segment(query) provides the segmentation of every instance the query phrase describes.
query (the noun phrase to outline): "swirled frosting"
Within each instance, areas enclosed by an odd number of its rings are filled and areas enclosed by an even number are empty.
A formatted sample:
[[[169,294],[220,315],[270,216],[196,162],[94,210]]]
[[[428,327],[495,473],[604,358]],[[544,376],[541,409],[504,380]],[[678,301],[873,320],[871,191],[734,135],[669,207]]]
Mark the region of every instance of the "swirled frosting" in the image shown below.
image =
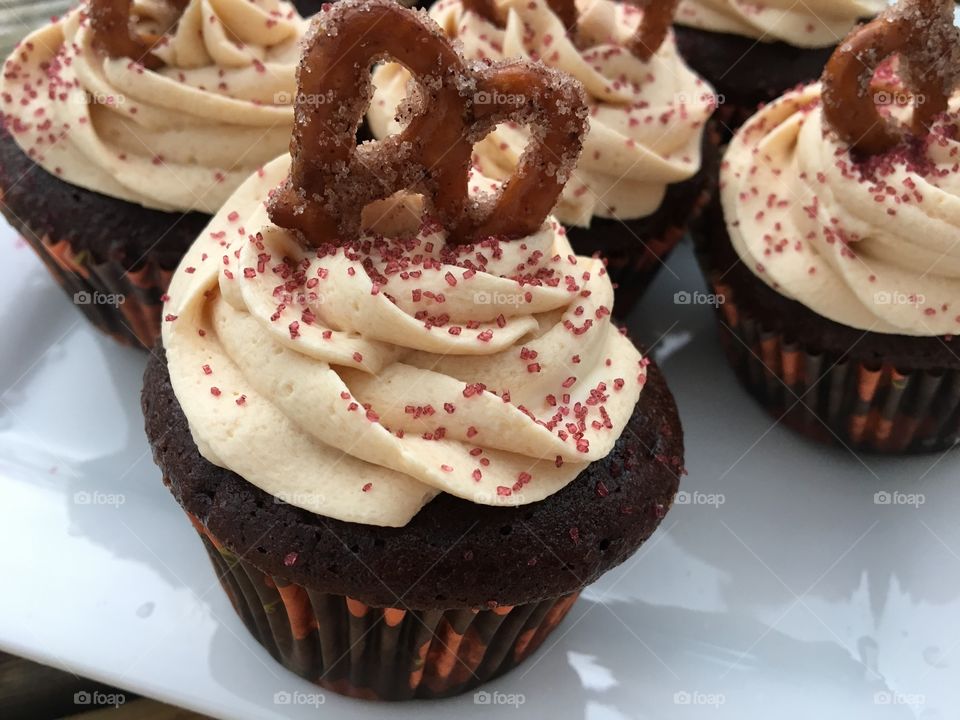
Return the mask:
[[[827,125],[821,108],[819,83],[788,94],[760,111],[735,135],[726,155],[721,175],[723,207],[732,244],[742,260],[760,279],[785,296],[838,323],[862,330],[916,336],[936,336],[960,333],[960,147],[955,126],[943,119],[928,137],[867,160],[854,160],[848,148]],[[951,112],[960,112],[960,96],[951,100]]]
[[[399,195],[366,208],[366,237],[352,246],[305,250],[289,232],[270,223],[263,202],[288,173],[290,156],[283,156],[249,179],[223,207],[180,264],[171,284],[162,336],[172,383],[202,455],[286,502],[329,517],[382,526],[403,526],[440,491],[486,505],[520,505],[543,499],[566,485],[590,463],[608,454],[630,418],[646,379],[646,360],[609,320],[614,290],[600,260],[574,256],[561,226],[550,218],[536,235],[510,242],[489,241],[455,250],[445,246],[446,231],[424,217],[418,196]]]
[[[859,21],[876,15],[887,7],[887,0],[806,0],[802,2],[790,0],[681,0],[676,17],[676,23],[714,32],[734,34],[766,42],[781,41],[800,48],[816,48],[833,46],[840,42]]]
[[[307,26],[289,3],[276,0],[191,0],[178,20],[171,16],[169,6],[160,0],[134,2],[137,32],[165,34],[153,52],[165,65],[154,72],[125,58],[109,58],[96,46],[83,6],[27,37],[6,61],[0,95],[6,126],[22,149],[47,171],[75,185],[152,208],[170,211],[215,211],[253,170],[284,152],[289,141],[300,39]]]
[[[537,59],[574,76],[585,86],[590,112],[590,128],[579,163],[554,212],[565,225],[589,226],[592,217],[635,219],[650,216],[660,207],[668,186],[691,178],[700,169],[702,140],[705,124],[716,104],[712,89],[689,69],[680,58],[671,34],[649,61],[640,61],[623,46],[634,33],[643,14],[630,4],[598,0],[582,11],[577,29],[585,49],[581,50],[571,41],[561,21],[543,0],[506,0],[499,3],[506,25],[502,29],[464,8],[459,0],[441,0],[429,12],[447,34],[461,40],[465,57],[472,60],[495,60],[519,57]],[[475,164],[483,175],[504,181],[512,172],[530,137],[526,129],[503,124],[475,147]],[[387,64],[373,75],[377,91],[368,115],[373,134],[381,138],[399,129],[395,111],[408,92],[409,73],[399,65]]]

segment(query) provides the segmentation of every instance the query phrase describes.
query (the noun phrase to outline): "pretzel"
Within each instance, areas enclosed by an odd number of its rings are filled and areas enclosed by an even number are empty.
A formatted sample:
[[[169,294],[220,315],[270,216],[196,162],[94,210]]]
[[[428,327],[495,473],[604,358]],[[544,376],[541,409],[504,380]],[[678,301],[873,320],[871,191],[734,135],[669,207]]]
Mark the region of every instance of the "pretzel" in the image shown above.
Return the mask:
[[[164,62],[150,51],[160,38],[155,36],[142,36],[134,32],[131,26],[131,0],[89,0],[88,14],[96,43],[105,50],[110,57],[125,57],[140,63],[149,69],[154,70],[162,66]],[[170,4],[182,13],[190,0],[167,0]]]
[[[450,243],[464,243],[494,235],[510,239],[536,232],[554,206],[581,151],[586,127],[586,108],[581,87],[571,79],[541,65],[519,61],[470,67],[431,20],[390,0],[342,0],[316,16],[306,39],[298,76],[299,91],[295,103],[295,123],[290,145],[292,160],[289,176],[267,203],[272,222],[296,232],[304,243],[317,246],[331,242],[351,242],[359,236],[361,211],[370,203],[407,189],[423,193],[433,214],[450,232]],[[495,202],[485,207],[467,198],[473,144],[487,135],[497,124],[511,120],[534,128],[533,140]],[[409,121],[399,134],[357,147],[356,134],[372,94],[370,68],[376,62],[389,58],[405,66],[419,83],[419,101],[403,111]]]
[[[660,48],[666,37],[672,22],[679,0],[627,0],[632,4],[643,10],[643,17],[637,31],[626,43],[626,48],[640,60],[647,60]],[[572,36],[576,34],[579,14],[574,0],[546,0],[551,10],[561,21]],[[462,0],[464,9],[475,13],[498,27],[504,26],[498,15],[495,0]]]
[[[957,84],[960,59],[960,31],[954,25],[954,3],[949,0],[905,0],[901,4],[883,13],[871,22],[854,30],[835,51],[824,70],[822,95],[825,118],[841,138],[856,150],[869,155],[882,153],[898,145],[908,131],[917,136],[926,136],[934,119],[947,110],[949,98]],[[871,83],[877,68],[891,55],[899,55],[904,83],[914,94],[913,126],[906,128],[879,113]]]

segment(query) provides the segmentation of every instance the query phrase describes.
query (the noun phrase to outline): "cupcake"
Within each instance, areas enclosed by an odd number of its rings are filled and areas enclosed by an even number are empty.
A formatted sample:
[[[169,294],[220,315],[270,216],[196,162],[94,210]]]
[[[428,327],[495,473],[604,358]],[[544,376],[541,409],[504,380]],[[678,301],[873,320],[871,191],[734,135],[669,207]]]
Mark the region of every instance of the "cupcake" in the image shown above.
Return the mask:
[[[818,79],[837,44],[859,21],[873,17],[887,6],[886,0],[810,0],[803,2],[783,0],[681,0],[675,19],[676,42],[684,59],[717,90],[719,104],[717,119],[724,124],[727,136],[753,114],[759,105],[774,100],[785,92]]]
[[[173,269],[212,215],[252,171],[284,151],[289,138],[299,41],[307,25],[288,3],[275,0],[223,0],[207,10],[201,0],[191,0],[179,11],[167,3],[132,3],[130,34],[119,31],[130,20],[108,3],[97,1],[82,6],[28,36],[6,61],[0,91],[3,121],[0,133],[0,210],[40,256],[56,279],[93,323],[123,343],[151,347],[158,335],[162,298]]]
[[[711,184],[720,158],[705,126],[716,104],[712,88],[687,67],[679,55],[662,8],[648,18],[632,4],[598,0],[579,12],[571,5],[572,18],[562,19],[560,6],[538,0],[508,0],[489,5],[494,16],[488,17],[460,0],[441,0],[429,12],[449,36],[459,40],[468,59],[482,61],[516,58],[534,58],[574,76],[585,86],[590,113],[590,128],[581,160],[555,208],[555,216],[567,227],[574,249],[582,255],[602,254],[617,288],[617,312],[623,316],[632,308],[711,193]],[[526,129],[504,124],[478,143],[475,149],[475,165],[483,175],[501,180],[511,174],[530,137]],[[382,138],[398,129],[397,109],[407,94],[408,72],[394,63],[380,68],[375,75],[376,94],[368,116],[373,135]],[[638,52],[634,44],[646,21],[655,24],[658,16],[662,22],[662,42],[646,40]]]
[[[147,435],[168,487],[199,533],[233,605],[254,637],[288,669],[335,692],[371,699],[435,698],[464,692],[514,667],[537,649],[568,612],[582,588],[630,556],[655,530],[673,500],[683,462],[682,432],[673,399],[660,372],[610,321],[613,287],[599,259],[574,255],[561,226],[546,214],[556,198],[556,173],[567,174],[585,131],[585,106],[572,80],[532,63],[501,63],[479,70],[466,65],[427,17],[384,0],[344,0],[316,17],[300,76],[303,83],[330,83],[336,102],[327,112],[298,104],[293,157],[282,156],[245,181],[197,238],[172,279],[162,338],[147,367],[142,399]],[[425,132],[436,117],[479,119],[486,115],[462,89],[508,79],[527,99],[489,120],[550,121],[542,136],[564,160],[562,168],[531,157],[525,197],[544,202],[529,217],[531,232],[513,216],[498,237],[484,234],[485,223],[504,219],[490,204],[510,202],[509,182],[498,199],[481,202],[477,240],[461,234],[465,213],[440,216],[456,174],[469,174],[470,144],[434,147],[435,133],[405,135],[388,156],[367,146],[361,161],[345,139],[355,132],[369,96],[369,57],[400,54],[416,47],[422,85],[432,100],[411,110],[411,128]],[[428,166],[449,179],[437,187],[382,173],[383,186],[364,180],[364,169],[387,168],[434,150],[445,158],[441,165],[416,160],[415,178]],[[498,185],[473,173],[469,185],[472,199]],[[341,154],[342,162],[313,161]],[[301,98],[318,89],[301,86]]]
[[[891,453],[938,451],[954,445],[960,435],[960,267],[957,224],[960,220],[957,126],[960,97],[952,78],[960,52],[950,3],[944,2],[939,33],[950,36],[950,47],[931,41],[930,20],[915,20],[912,3],[889,13],[843,43],[820,82],[793,91],[760,110],[736,133],[724,157],[719,201],[713,204],[694,233],[700,262],[716,293],[725,299],[718,312],[726,352],[744,387],[779,420],[809,437],[861,450]],[[886,96],[906,98],[917,95],[888,62],[876,74],[883,88],[863,93],[883,53],[861,42],[893,28],[909,28],[915,37],[901,50],[915,66],[947,74],[949,82],[925,76],[920,104],[888,106],[879,113],[872,103]],[[934,52],[941,62],[922,60]],[[900,128],[913,118],[912,130]]]

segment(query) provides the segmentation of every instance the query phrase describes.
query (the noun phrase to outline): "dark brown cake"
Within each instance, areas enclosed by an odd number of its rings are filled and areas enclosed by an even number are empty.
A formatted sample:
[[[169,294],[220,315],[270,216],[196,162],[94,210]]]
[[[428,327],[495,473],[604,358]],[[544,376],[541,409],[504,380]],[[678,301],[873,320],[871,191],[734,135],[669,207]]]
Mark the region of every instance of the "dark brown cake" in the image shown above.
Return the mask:
[[[698,260],[713,289],[726,302],[717,309],[725,351],[744,386],[768,410],[791,427],[818,440],[832,443],[841,442],[852,448],[882,452],[925,452],[946,449],[960,439],[960,337],[913,337],[866,332],[831,321],[769,287],[743,264],[731,244],[719,198],[714,199],[693,229]]]
[[[614,309],[614,317],[625,318],[653,280],[669,254],[685,234],[689,223],[697,217],[715,192],[720,165],[719,132],[711,121],[704,133],[701,168],[694,176],[685,181],[669,185],[660,207],[650,216],[633,220],[619,220],[594,217],[589,228],[567,226],[567,235],[576,254],[588,256],[598,254],[607,260],[607,268],[616,289]]]
[[[4,127],[0,130],[0,211],[35,250],[70,297],[79,297],[78,305],[95,325],[125,344],[151,346],[159,332],[162,300],[170,275],[187,249],[209,221],[210,216],[200,212],[182,213],[163,212],[111,197],[70,184],[43,169],[27,156]],[[115,305],[96,301],[106,295],[123,296],[123,304]]]
[[[420,511],[406,527],[388,528],[337,521],[280,502],[230,471],[213,465],[200,455],[172,389],[162,347],[158,347],[148,362],[142,399],[147,434],[157,461],[176,500],[224,545],[265,572],[281,574],[315,592],[347,595],[371,606],[391,607],[401,598],[404,605],[417,610],[493,607],[556,597],[578,590],[627,558],[653,533],[673,500],[682,471],[683,444],[681,427],[674,401],[658,368],[650,364],[648,379],[630,423],[609,456],[593,464],[562,490],[542,501],[517,508],[494,508],[441,494]]]
[[[722,123],[726,139],[753,114],[759,105],[774,100],[788,90],[819,78],[835,47],[817,48],[799,48],[783,42],[759,42],[754,39],[733,34],[708,31],[675,24],[674,30],[678,47],[686,63],[707,81],[722,99],[714,117]]]

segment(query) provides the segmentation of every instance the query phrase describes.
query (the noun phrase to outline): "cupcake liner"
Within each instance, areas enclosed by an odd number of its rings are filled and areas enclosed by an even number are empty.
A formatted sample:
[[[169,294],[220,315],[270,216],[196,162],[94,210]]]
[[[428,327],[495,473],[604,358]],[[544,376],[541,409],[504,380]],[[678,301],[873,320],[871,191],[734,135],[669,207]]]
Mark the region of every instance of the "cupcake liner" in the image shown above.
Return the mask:
[[[224,546],[193,515],[187,515],[200,534],[222,586],[249,631],[277,661],[296,674],[338,694],[373,700],[398,700],[448,697],[468,691],[512,669],[535,651],[567,614],[580,593],[514,606],[499,606],[488,609],[413,610],[393,607],[372,607],[348,596],[317,592],[262,571]]]
[[[93,324],[122,344],[138,347],[151,348],[159,337],[163,303],[162,299],[173,273],[162,268],[149,257],[135,270],[128,271],[122,263],[115,261],[93,262],[87,252],[75,252],[67,240],[55,241],[48,237],[39,238],[28,229],[22,235],[25,242],[33,248],[58,283]]]
[[[805,345],[787,336],[783,331],[767,326],[751,315],[750,308],[739,306],[734,288],[718,279],[702,255],[701,262],[715,294],[725,300],[717,309],[722,345],[729,361],[746,390],[775,417],[794,430],[812,439],[832,444],[843,444],[851,449],[890,454],[905,454],[942,451],[960,442],[960,370],[955,368],[917,369],[898,367],[888,363],[872,365]]]

